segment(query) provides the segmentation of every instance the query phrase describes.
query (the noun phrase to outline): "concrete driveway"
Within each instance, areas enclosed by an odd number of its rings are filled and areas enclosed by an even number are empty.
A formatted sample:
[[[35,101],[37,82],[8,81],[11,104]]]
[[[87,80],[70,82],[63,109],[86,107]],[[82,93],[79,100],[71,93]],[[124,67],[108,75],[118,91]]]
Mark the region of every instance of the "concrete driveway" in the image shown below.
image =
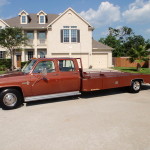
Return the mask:
[[[132,94],[128,93],[123,89],[118,89],[99,91],[100,92],[85,93],[78,99],[74,97],[64,98],[52,100],[48,100],[29,103],[25,105],[18,109],[9,111],[5,111],[0,108],[0,150],[150,150],[150,85],[146,85],[140,93],[136,94]]]

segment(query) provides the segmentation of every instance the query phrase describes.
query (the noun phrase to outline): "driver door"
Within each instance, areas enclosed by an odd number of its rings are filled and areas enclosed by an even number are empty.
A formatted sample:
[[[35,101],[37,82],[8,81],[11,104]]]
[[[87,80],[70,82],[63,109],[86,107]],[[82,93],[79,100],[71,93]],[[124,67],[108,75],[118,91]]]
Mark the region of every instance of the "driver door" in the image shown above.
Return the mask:
[[[58,93],[60,88],[59,87],[59,79],[58,72],[55,67],[56,62],[51,60],[47,60],[45,61],[41,61],[38,63],[33,71],[31,78],[32,87],[31,85],[32,92],[34,96],[46,95],[51,94]],[[46,69],[47,73],[47,75],[43,77],[41,72],[42,72],[43,69]]]

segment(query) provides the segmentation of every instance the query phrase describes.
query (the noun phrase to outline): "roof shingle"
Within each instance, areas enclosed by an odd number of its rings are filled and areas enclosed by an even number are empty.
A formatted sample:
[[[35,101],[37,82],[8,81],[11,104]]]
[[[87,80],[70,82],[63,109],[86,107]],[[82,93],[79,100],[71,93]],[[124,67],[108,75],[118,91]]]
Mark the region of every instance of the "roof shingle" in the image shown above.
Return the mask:
[[[59,15],[55,14],[47,14],[47,22],[44,24],[40,24],[39,25],[38,20],[39,22],[37,14],[29,14],[29,19],[30,17],[29,21],[30,19],[29,23],[25,24],[20,24],[20,17],[18,16],[10,19],[4,20],[6,23],[12,27],[28,28],[42,28],[42,27],[46,28],[52,21],[56,19]]]
[[[104,44],[93,39],[92,40],[92,47],[93,49],[106,50],[112,50],[114,49]]]

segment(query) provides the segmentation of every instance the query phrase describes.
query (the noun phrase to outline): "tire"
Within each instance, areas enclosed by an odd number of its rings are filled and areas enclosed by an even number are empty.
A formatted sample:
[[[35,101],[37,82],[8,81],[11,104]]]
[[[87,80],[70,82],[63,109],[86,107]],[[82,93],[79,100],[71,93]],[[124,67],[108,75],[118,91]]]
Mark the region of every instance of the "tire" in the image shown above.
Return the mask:
[[[22,95],[18,90],[14,89],[7,89],[3,90],[0,94],[0,104],[2,108],[2,109],[7,110],[18,108],[23,103],[23,99]]]
[[[137,80],[133,81],[132,82],[132,83],[130,87],[130,92],[133,93],[138,93],[141,89],[141,82]]]

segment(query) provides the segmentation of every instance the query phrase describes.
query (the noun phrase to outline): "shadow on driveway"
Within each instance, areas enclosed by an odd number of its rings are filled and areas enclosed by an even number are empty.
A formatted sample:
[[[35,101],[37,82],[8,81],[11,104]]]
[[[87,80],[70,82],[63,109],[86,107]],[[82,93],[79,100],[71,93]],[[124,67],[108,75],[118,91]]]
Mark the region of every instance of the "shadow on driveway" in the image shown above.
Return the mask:
[[[27,102],[26,104],[27,108],[28,106],[39,105],[49,103],[61,102],[64,101],[77,100],[80,98],[78,97],[86,99],[94,97],[98,97],[107,96],[118,94],[124,93],[128,93],[128,89],[127,87],[123,87],[123,88],[110,89],[97,91],[87,92],[81,92],[83,93],[79,96],[74,96],[66,97],[58,98],[50,99],[35,101],[31,102]],[[150,85],[143,85],[142,88],[142,90],[150,90]]]
[[[124,93],[128,93],[128,91],[127,87],[122,88],[110,89],[97,91],[87,92],[81,92],[83,93],[79,96],[74,96],[66,97],[58,98],[50,99],[35,101],[31,102],[27,102],[26,104],[27,108],[29,106],[39,105],[49,103],[53,103],[60,102],[64,101],[77,100],[80,98],[78,97],[86,99],[94,97],[98,97],[107,96],[118,94]],[[142,90],[150,90],[150,84],[148,85],[144,85],[142,86]],[[21,108],[23,106],[22,104]],[[0,107],[1,109],[1,105]]]

